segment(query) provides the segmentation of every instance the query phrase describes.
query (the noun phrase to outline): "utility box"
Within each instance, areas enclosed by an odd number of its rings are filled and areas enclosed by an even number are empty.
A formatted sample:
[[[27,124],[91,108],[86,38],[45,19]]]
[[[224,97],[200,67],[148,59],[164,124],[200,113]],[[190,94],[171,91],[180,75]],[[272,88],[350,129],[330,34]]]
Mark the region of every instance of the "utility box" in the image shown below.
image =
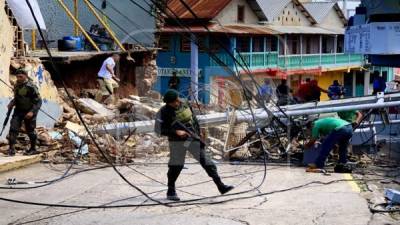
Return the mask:
[[[400,191],[399,191],[392,189],[385,189],[385,197],[390,200],[391,203],[394,204],[400,204]]]
[[[400,22],[377,22],[368,24],[350,27],[346,32],[345,37],[345,49],[346,53],[358,54],[379,55],[396,55],[400,54]]]

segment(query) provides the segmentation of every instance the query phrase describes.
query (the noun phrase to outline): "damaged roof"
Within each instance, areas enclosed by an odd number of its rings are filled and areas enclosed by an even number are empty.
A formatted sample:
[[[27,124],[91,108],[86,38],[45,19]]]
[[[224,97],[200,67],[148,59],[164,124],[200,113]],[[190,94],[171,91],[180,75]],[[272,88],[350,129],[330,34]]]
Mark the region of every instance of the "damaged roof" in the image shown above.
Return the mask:
[[[216,17],[232,0],[184,0],[188,6],[192,9],[199,19],[212,19]],[[182,4],[181,0],[168,0],[168,8],[172,10],[176,16],[169,12],[169,17],[177,17],[181,19],[195,19],[194,15]]]

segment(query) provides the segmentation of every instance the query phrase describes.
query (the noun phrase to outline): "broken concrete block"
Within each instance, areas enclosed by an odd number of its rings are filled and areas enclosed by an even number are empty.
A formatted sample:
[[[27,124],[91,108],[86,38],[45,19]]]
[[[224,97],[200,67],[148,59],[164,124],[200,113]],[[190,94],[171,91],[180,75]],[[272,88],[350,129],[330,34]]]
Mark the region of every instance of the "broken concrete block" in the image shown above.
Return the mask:
[[[120,99],[117,103],[116,108],[121,111],[127,111],[132,110],[135,104],[135,101],[130,99]]]
[[[129,98],[133,100],[138,101],[140,102],[141,98],[138,96],[134,95],[130,95]]]
[[[71,122],[68,121],[65,127],[67,129],[71,131],[79,136],[84,137],[82,136],[87,136],[87,134],[86,129],[82,126],[78,124]]]
[[[112,116],[115,114],[110,110],[108,109],[103,105],[99,103],[92,99],[86,98],[82,98],[77,101],[79,109],[83,112],[91,115],[98,114],[102,116],[109,117],[107,116]]]

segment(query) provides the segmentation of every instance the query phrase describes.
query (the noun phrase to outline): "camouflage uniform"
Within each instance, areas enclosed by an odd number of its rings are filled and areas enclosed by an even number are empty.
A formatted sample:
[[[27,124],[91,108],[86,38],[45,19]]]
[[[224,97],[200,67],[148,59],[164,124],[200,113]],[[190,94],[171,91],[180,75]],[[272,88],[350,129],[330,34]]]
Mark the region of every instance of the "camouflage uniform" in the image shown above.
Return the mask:
[[[170,200],[179,200],[176,194],[175,187],[175,183],[184,167],[186,153],[189,151],[192,155],[200,164],[206,172],[213,180],[221,193],[225,193],[231,190],[233,187],[224,184],[218,174],[216,165],[206,153],[205,149],[205,145],[200,139],[200,128],[197,120],[188,104],[182,104],[178,110],[168,105],[163,106],[157,114],[156,120],[160,122],[160,126],[156,124],[156,132],[164,136],[167,136],[169,141],[170,155],[170,159],[168,165],[169,169],[167,174],[168,178],[168,190],[167,195]],[[181,130],[189,132],[198,137],[190,137],[182,138],[176,135],[176,130]]]
[[[14,150],[14,146],[16,143],[18,134],[19,134],[22,123],[24,120],[26,131],[30,139],[31,146],[29,152],[37,151],[35,147],[37,139],[37,135],[35,131],[36,125],[36,118],[39,110],[42,104],[42,100],[39,92],[37,87],[32,82],[28,81],[24,83],[16,85],[14,91],[14,98],[12,102],[15,107],[13,115],[11,120],[10,127],[9,138],[10,150]],[[24,118],[29,112],[33,112],[33,116],[30,120]]]

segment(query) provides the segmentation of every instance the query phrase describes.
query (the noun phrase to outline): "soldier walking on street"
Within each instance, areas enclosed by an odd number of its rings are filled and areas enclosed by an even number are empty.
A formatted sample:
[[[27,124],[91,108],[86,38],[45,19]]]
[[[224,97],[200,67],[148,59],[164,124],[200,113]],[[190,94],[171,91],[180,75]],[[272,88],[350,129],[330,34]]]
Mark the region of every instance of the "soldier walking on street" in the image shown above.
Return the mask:
[[[198,122],[189,105],[180,101],[179,94],[176,90],[168,90],[164,96],[164,101],[166,104],[157,114],[155,129],[157,133],[168,137],[170,152],[169,168],[167,176],[168,176],[168,185],[167,200],[178,201],[180,200],[176,192],[175,183],[184,166],[186,154],[188,150],[196,160],[199,161],[202,167],[213,180],[221,194],[224,194],[233,189],[233,186],[229,186],[224,184],[218,174],[216,165],[214,163],[206,154],[204,141],[200,134],[200,128]]]
[[[39,93],[38,88],[29,80],[27,72],[23,70],[18,70],[16,75],[18,80],[14,89],[14,96],[13,100],[9,103],[8,108],[10,110],[15,107],[13,115],[10,123],[9,142],[10,147],[8,153],[9,156],[15,156],[15,146],[20,129],[23,121],[30,140],[30,149],[24,154],[28,155],[32,155],[37,154],[36,147],[37,135],[35,131],[36,125],[36,120],[38,112],[42,104],[42,100]]]

